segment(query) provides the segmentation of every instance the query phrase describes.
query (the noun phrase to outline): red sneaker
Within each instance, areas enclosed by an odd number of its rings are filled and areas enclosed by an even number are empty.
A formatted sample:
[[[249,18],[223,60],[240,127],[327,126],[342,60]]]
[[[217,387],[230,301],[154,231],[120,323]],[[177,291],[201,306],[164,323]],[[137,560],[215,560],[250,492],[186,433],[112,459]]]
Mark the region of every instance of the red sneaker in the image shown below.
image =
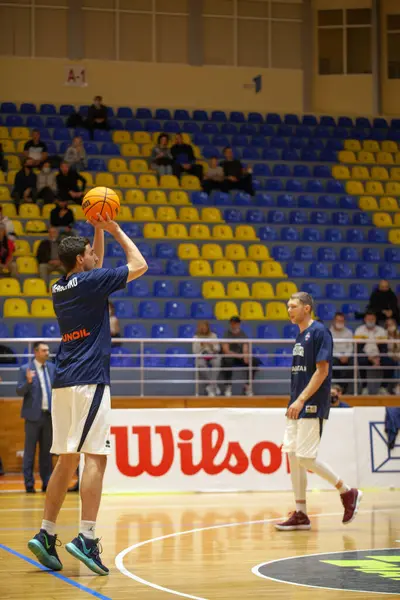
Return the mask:
[[[307,515],[300,511],[298,512],[294,511],[289,517],[286,521],[279,523],[275,524],[275,528],[280,531],[308,530],[312,529],[311,528],[311,524],[309,519]]]
[[[348,491],[340,495],[344,509],[343,524],[347,524],[351,522],[355,517],[358,511],[358,508],[363,495],[361,491],[357,489],[353,488]]]

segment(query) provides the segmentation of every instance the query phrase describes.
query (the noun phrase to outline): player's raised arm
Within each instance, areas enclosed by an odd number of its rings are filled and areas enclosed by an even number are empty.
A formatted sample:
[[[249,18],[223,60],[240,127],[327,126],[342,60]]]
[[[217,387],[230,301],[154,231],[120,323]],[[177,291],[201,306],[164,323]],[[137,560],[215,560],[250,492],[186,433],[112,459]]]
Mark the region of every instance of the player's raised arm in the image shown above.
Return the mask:
[[[104,255],[104,230],[99,228],[95,228],[93,243],[93,249],[98,259],[96,267],[101,269],[103,265]]]

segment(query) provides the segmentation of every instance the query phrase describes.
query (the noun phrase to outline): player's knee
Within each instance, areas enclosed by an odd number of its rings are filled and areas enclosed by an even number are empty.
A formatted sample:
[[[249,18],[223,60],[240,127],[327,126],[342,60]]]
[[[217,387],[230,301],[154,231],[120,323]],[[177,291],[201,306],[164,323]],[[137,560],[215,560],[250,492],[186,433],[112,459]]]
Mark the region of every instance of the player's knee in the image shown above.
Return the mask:
[[[297,456],[297,459],[299,463],[299,465],[309,471],[314,471],[315,459],[315,458],[304,457],[302,456]]]
[[[57,464],[61,467],[67,469],[71,469],[71,468],[75,469],[79,466],[80,456],[81,455],[73,453],[75,454],[61,454],[58,459]]]

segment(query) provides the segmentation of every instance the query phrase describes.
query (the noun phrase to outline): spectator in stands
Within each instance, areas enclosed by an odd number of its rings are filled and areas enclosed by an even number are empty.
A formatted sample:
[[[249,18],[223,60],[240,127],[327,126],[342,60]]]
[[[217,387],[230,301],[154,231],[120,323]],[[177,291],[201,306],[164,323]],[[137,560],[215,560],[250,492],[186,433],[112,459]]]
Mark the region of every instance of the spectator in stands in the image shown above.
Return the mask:
[[[6,173],[8,172],[8,161],[5,157],[5,156],[2,143],[0,143],[0,170]]]
[[[22,167],[20,171],[18,171],[15,177],[14,186],[12,192],[12,196],[18,214],[19,211],[19,205],[22,203],[27,203],[34,202],[36,198],[37,178],[35,174],[29,166],[26,158],[22,162]]]
[[[0,206],[0,225],[2,225],[5,227],[6,233],[9,238],[10,239],[14,241],[15,240],[14,225],[13,221],[3,214],[3,208],[1,204]]]
[[[152,150],[151,159],[150,157],[151,168],[156,171],[159,176],[166,175],[171,175],[173,172],[172,164],[173,166],[173,159],[170,148],[168,147],[169,141],[169,136],[165,133],[161,133],[158,137],[156,146]]]
[[[345,315],[341,312],[337,312],[335,315],[330,328],[334,341],[333,350],[333,377],[341,382],[340,384],[345,392],[349,389],[351,389],[351,382],[340,381],[346,379],[352,379],[354,375],[353,368],[347,368],[349,367],[353,367],[354,362],[353,357],[355,349],[354,344],[350,341],[353,337],[353,332],[345,326]]]
[[[398,385],[395,380],[396,368],[397,370],[400,363],[400,333],[397,322],[394,318],[388,318],[385,323],[385,329],[387,333],[387,356],[382,358],[382,365],[387,368],[383,370],[383,380],[382,387],[392,394],[398,394]]]
[[[253,196],[254,194],[251,171],[250,169],[245,169],[240,161],[234,158],[232,148],[228,146],[224,150],[224,155],[225,159],[220,163],[224,173],[224,180],[223,189],[228,192],[233,189],[239,189]]]
[[[86,125],[90,132],[92,137],[95,129],[109,130],[107,107],[102,104],[103,96],[96,96],[94,99],[94,103],[89,107],[88,111],[88,115]]]
[[[28,158],[28,165],[32,167],[41,167],[48,157],[48,150],[47,146],[40,138],[40,133],[38,129],[34,129],[32,133],[32,139],[27,142],[24,147],[24,155],[27,160]]]
[[[8,237],[5,225],[0,223],[0,275],[9,275],[16,278],[17,274],[16,264],[13,259],[13,254],[15,250],[15,246],[13,241]]]
[[[120,326],[118,318],[115,313],[115,307],[113,303],[109,301],[109,311],[110,327],[111,337],[114,338],[119,338],[121,337],[120,330]],[[119,342],[112,342],[112,347],[117,347],[121,345]]]
[[[382,324],[389,318],[393,318],[399,323],[399,307],[396,295],[390,287],[388,280],[381,280],[377,289],[372,292],[367,309],[367,311],[371,311],[375,313],[377,318],[378,323]]]
[[[52,227],[57,228],[58,234],[64,234],[71,235],[75,220],[73,211],[68,207],[68,202],[64,199],[58,199],[56,207],[51,211],[50,216],[50,223]]]
[[[68,164],[63,161],[60,165],[60,170],[56,177],[56,180],[58,192],[58,197],[63,200],[69,201],[73,200],[77,204],[81,204],[86,184],[86,179],[76,171],[70,168]],[[80,181],[81,186],[78,185]]]
[[[341,400],[342,395],[343,391],[340,385],[336,384],[335,384],[331,386],[331,407],[346,408],[350,408],[350,406],[346,403]]]
[[[222,361],[222,367],[220,377],[225,384],[224,396],[231,396],[232,390],[231,384],[233,369],[240,368],[246,373],[246,382],[243,389],[243,393],[248,396],[251,396],[253,392],[250,382],[250,367],[252,372],[252,382],[257,371],[257,367],[260,363],[259,358],[250,356],[249,349],[249,344],[243,341],[247,339],[247,335],[241,329],[241,319],[237,316],[230,318],[230,328],[224,333],[224,338],[233,340],[232,343],[223,342],[222,347],[223,356]]]
[[[214,156],[210,159],[208,168],[203,177],[202,187],[205,193],[210,194],[214,190],[221,190],[223,186],[224,178],[224,172],[222,166],[218,165],[218,158]]]
[[[377,392],[379,385],[376,381],[372,382],[367,380],[378,379],[382,377],[381,368],[381,355],[386,351],[387,333],[383,328],[377,325],[377,319],[375,314],[368,309],[364,316],[364,325],[360,326],[355,330],[354,337],[361,340],[357,345],[359,371],[360,375],[362,390],[362,394],[366,395]],[[364,370],[363,367],[370,367]]]
[[[64,162],[68,164],[71,170],[75,170],[77,171],[84,170],[87,166],[87,158],[85,149],[83,143],[81,136],[75,136],[72,141],[72,143],[67,149],[65,153]]]
[[[196,335],[195,333],[194,338],[207,338],[209,341],[193,343],[193,352],[196,356],[195,362],[199,375],[200,380],[207,382],[206,389],[208,396],[216,396],[220,395],[220,390],[217,384],[218,376],[221,364],[220,345],[217,341],[217,335],[211,331],[208,321],[203,321],[198,324]]]
[[[41,199],[43,202],[43,204],[50,204],[54,202],[57,190],[56,178],[56,174],[52,170],[49,162],[48,161],[43,164],[43,167],[37,177],[37,199]]]
[[[175,137],[175,142],[171,149],[171,154],[173,158],[173,172],[179,179],[182,174],[193,175],[199,178],[200,182],[202,180],[203,172],[203,168],[201,164],[196,164],[196,160],[192,146],[189,144],[184,143],[182,134],[178,133]]]
[[[58,230],[54,227],[50,227],[48,233],[48,239],[40,242],[37,252],[37,261],[38,259],[40,277],[45,281],[47,286],[49,283],[49,277],[51,273],[56,272],[64,275],[64,270],[59,259],[58,248],[59,244],[58,239]]]

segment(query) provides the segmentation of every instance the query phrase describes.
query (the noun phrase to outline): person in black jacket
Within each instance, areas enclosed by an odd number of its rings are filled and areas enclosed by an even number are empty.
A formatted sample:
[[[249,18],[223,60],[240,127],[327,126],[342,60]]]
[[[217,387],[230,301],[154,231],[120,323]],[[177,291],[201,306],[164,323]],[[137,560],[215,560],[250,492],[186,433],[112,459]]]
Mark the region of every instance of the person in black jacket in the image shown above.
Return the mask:
[[[203,175],[203,169],[202,165],[196,164],[196,160],[192,146],[189,144],[184,143],[182,135],[181,133],[175,135],[175,142],[171,149],[171,153],[173,160],[173,172],[179,179],[182,174],[192,175],[197,176],[201,182]]]
[[[29,161],[25,159],[22,162],[22,169],[16,173],[12,196],[17,212],[19,212],[19,206],[22,202],[27,203],[35,201],[36,195],[37,179],[29,165]]]
[[[220,163],[221,167],[223,168],[224,174],[223,191],[228,192],[233,189],[239,189],[251,195],[254,195],[251,172],[243,167],[240,161],[234,158],[232,148],[227,146],[224,150],[224,154],[225,160]]]
[[[57,202],[57,206],[51,211],[50,216],[50,223],[52,227],[57,228],[58,232],[71,234],[72,229],[74,224],[74,215],[72,210],[68,206],[68,202],[64,199],[58,199]]]
[[[375,313],[377,318],[378,323],[384,323],[388,318],[392,318],[399,322],[399,307],[396,295],[390,287],[388,280],[381,280],[377,289],[372,292],[367,309],[367,310]]]
[[[67,201],[73,200],[77,204],[81,205],[86,185],[86,179],[75,170],[71,169],[67,163],[63,161],[60,165],[60,170],[56,177],[57,186],[59,199]],[[80,181],[81,185],[78,185]]]
[[[87,120],[86,125],[90,132],[92,138],[95,129],[109,130],[107,107],[102,104],[102,99],[103,100],[101,96],[96,96],[94,99],[94,103],[89,107]]]
[[[58,240],[58,230],[54,227],[50,227],[48,233],[49,236],[47,240],[42,240],[38,247],[37,254],[37,258],[39,265],[39,269],[40,277],[45,281],[48,286],[49,283],[49,277],[51,273],[56,272],[64,275],[64,270],[59,259],[58,250],[59,243]]]

